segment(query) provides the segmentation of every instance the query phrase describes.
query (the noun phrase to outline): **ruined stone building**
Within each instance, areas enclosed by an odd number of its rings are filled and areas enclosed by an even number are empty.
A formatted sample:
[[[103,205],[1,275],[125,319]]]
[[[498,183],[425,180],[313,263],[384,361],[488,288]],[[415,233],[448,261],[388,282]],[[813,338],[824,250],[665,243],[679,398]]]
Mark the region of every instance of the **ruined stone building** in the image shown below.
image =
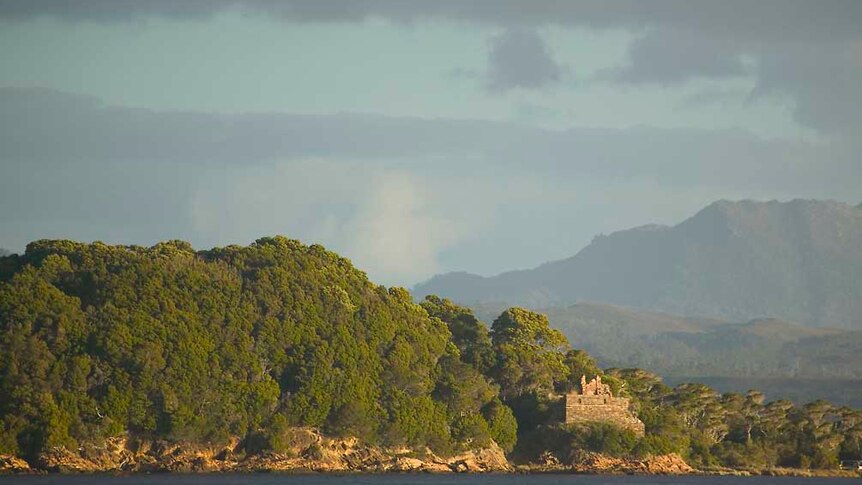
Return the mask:
[[[625,429],[630,429],[640,436],[644,435],[645,429],[644,423],[629,409],[630,402],[628,398],[614,397],[609,386],[601,382],[601,377],[597,376],[588,383],[583,375],[581,379],[580,392],[574,391],[565,396],[565,423],[605,422],[610,423]]]

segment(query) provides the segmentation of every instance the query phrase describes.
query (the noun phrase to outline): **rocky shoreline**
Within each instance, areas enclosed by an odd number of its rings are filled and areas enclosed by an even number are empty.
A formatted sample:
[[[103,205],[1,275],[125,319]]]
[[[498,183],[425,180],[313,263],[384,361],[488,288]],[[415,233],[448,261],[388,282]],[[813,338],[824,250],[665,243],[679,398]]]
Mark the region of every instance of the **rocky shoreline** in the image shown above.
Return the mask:
[[[829,469],[774,468],[754,469],[715,468],[705,469],[696,469],[687,464],[681,456],[675,453],[649,457],[641,460],[617,458],[591,452],[581,452],[575,456],[570,464],[561,463],[551,456],[543,458],[543,463],[516,466],[516,471],[524,473],[621,475],[692,475],[715,476],[770,476],[793,477],[835,477],[862,478],[862,472],[849,470]]]
[[[292,445],[280,453],[270,452],[246,455],[237,453],[240,441],[235,438],[223,447],[209,447],[163,442],[135,441],[122,438],[110,438],[101,446],[89,445],[74,451],[63,448],[51,448],[31,463],[13,456],[0,455],[0,474],[89,473],[247,473],[255,472],[316,473],[537,473],[635,475],[721,475],[819,477],[862,477],[862,473],[848,470],[815,470],[784,468],[774,468],[758,470],[717,469],[699,470],[688,465],[678,454],[659,455],[638,460],[616,458],[592,452],[580,452],[567,463],[562,463],[551,455],[544,456],[540,462],[513,466],[497,444],[442,458],[427,450],[420,452],[406,448],[382,448],[362,444],[354,438],[329,438],[312,429],[303,428],[294,431]]]
[[[74,451],[59,447],[52,448],[43,453],[32,463],[7,455],[0,455],[0,473],[155,473],[260,472],[414,472],[462,473],[509,472],[513,470],[501,448],[494,443],[487,447],[468,451],[449,457],[440,457],[426,450],[419,452],[407,448],[397,449],[376,447],[362,444],[355,438],[337,439],[323,436],[313,429],[294,430],[291,446],[279,453],[238,454],[239,440],[234,439],[223,447],[208,447],[164,442],[132,441],[122,438],[111,438],[101,445],[86,446]]]
[[[695,469],[690,466],[677,454],[671,454],[649,457],[642,460],[634,460],[610,457],[599,453],[589,452],[580,452],[573,457],[570,463],[562,463],[551,455],[547,455],[542,458],[542,463],[522,465],[518,467],[519,471],[530,473],[565,473],[588,474],[618,474],[641,475],[686,475],[698,473]]]

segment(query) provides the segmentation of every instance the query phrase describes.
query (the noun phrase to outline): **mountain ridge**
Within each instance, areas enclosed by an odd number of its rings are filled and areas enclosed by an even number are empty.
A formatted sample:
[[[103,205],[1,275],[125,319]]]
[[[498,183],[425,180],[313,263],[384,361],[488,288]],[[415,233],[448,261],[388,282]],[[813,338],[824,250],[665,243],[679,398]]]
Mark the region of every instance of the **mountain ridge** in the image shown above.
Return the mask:
[[[757,318],[776,317],[818,327],[862,328],[862,234],[862,212],[849,204],[833,201],[795,199],[788,202],[771,201],[765,202],[719,200],[705,207],[689,218],[672,227],[650,224],[595,237],[591,243],[569,258],[548,262],[531,269],[505,272],[495,276],[485,277],[462,272],[436,276],[414,288],[416,295],[437,294],[467,304],[502,302],[536,308],[568,305],[586,300],[603,302],[682,315],[712,317],[734,321],[745,321]]]

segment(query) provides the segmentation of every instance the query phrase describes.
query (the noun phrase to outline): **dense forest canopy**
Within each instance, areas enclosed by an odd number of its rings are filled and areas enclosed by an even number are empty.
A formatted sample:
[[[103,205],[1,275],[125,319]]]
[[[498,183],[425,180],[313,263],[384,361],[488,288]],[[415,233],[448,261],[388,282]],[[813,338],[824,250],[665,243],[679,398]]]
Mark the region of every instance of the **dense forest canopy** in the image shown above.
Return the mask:
[[[332,435],[355,436],[369,443],[428,447],[439,454],[497,443],[516,458],[531,459],[548,450],[564,458],[582,447],[613,454],[681,453],[696,465],[834,465],[840,457],[858,457],[862,443],[862,414],[819,401],[799,408],[787,402],[766,403],[758,393],[720,395],[703,386],[685,385],[670,389],[654,375],[637,369],[603,371],[587,353],[572,348],[563,334],[549,326],[546,316],[519,308],[506,309],[489,328],[467,309],[432,295],[417,305],[405,289],[376,286],[346,260],[318,245],[306,246],[284,237],[262,238],[248,247],[232,246],[197,252],[186,242],[168,241],[149,248],[56,241],[33,241],[24,254],[0,257],[0,452],[32,458],[51,447],[74,447],[120,435],[211,444],[240,436],[247,452],[278,450],[291,426],[315,426]],[[644,439],[606,425],[561,426],[559,396],[573,388],[582,374],[600,374],[616,393],[629,396],[648,430]]]
[[[347,260],[321,248],[278,237],[261,239],[248,247],[227,247],[196,253],[186,242],[170,241],[149,248],[53,241],[33,242],[23,256],[4,259],[0,300],[2,339],[0,366],[1,415],[0,450],[29,456],[50,445],[75,446],[78,442],[124,433],[208,442],[258,432],[276,443],[279,431],[291,425],[314,425],[334,434],[351,434],[373,442],[452,448],[455,442],[488,441],[497,427],[497,389],[478,372],[474,381],[483,391],[448,384],[463,374],[448,328],[415,303],[404,289],[375,286]]]

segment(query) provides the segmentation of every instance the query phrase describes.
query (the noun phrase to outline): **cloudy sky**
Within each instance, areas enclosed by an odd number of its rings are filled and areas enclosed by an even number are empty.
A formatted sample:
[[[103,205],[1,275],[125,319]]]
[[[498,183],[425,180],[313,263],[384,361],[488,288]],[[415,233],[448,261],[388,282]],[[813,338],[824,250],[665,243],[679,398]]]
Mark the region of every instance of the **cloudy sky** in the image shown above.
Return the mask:
[[[858,204],[862,193],[862,0],[734,0],[574,1],[452,0],[224,1],[0,0],[0,246],[20,252],[29,240],[57,237],[143,245],[180,237],[200,248],[250,242],[263,235],[281,234],[324,245],[347,256],[379,283],[411,285],[438,272],[459,270],[490,274],[572,255],[598,234],[649,223],[678,223],[715,199],[825,198]]]

